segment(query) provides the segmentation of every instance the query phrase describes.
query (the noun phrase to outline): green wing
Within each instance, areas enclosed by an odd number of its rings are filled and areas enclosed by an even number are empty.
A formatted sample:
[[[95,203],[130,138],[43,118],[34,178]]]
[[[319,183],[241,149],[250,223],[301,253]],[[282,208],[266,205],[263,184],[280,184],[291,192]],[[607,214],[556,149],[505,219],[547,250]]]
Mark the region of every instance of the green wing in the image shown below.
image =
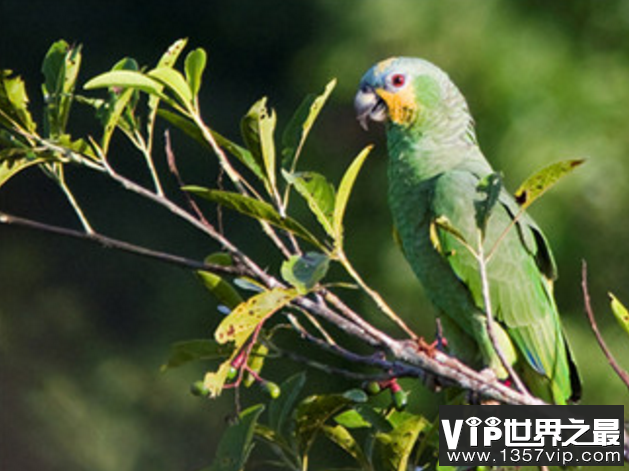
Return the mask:
[[[503,190],[488,222],[484,247],[486,254],[502,238],[487,265],[487,274],[494,317],[502,326],[515,345],[520,355],[519,368],[534,393],[554,402],[563,402],[572,395],[571,372],[567,351],[552,291],[552,281],[556,276],[555,264],[550,250],[541,231],[526,214],[503,236],[505,229],[511,225],[518,210],[517,203]],[[445,216],[473,248],[478,246],[478,237],[474,205],[479,177],[468,171],[456,170],[441,175],[435,183],[431,206],[434,218]],[[467,287],[476,305],[480,308],[484,305],[478,263],[473,255],[450,231],[439,229],[438,234],[443,253],[455,274]]]

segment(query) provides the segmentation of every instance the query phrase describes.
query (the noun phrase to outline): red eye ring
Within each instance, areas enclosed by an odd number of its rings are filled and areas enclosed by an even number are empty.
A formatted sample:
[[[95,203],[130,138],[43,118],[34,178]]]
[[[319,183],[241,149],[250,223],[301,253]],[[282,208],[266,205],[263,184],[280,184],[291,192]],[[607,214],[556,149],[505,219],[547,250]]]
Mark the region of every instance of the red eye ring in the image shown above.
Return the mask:
[[[391,77],[391,83],[393,86],[398,88],[403,86],[405,84],[406,80],[406,79],[405,75],[401,74],[396,74]]]

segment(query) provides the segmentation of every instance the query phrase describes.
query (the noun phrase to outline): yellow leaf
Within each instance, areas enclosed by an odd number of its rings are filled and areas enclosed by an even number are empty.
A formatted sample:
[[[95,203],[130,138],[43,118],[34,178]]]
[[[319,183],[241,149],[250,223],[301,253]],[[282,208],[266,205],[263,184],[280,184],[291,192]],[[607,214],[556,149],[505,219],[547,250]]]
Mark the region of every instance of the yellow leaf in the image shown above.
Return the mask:
[[[215,339],[222,344],[231,341],[235,341],[237,350],[243,343],[250,336],[261,321],[286,305],[299,295],[296,289],[273,288],[275,289],[263,292],[250,298],[236,307],[221,323],[215,332]]]
[[[621,303],[615,295],[610,292],[609,294],[611,302],[611,308],[613,313],[622,329],[629,335],[629,312],[625,306]]]
[[[220,394],[222,390],[231,366],[232,358],[222,363],[217,371],[218,372],[210,372],[206,373],[204,380],[204,385],[209,391],[212,398],[216,397]]]
[[[289,303],[300,295],[296,289],[275,288],[256,295],[241,303],[221,322],[214,334],[216,341],[221,344],[234,341],[234,350],[229,359],[222,363],[216,372],[208,372],[204,379],[204,386],[210,391],[210,397],[217,397],[221,392],[227,379],[228,374],[233,361],[260,323]]]

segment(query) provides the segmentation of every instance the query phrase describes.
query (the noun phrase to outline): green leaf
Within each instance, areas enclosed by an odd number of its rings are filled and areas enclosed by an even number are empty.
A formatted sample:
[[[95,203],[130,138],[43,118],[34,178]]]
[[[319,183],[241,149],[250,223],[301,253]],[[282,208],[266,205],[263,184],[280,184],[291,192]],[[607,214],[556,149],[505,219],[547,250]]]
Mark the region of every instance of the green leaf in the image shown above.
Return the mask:
[[[266,105],[267,99],[264,97],[254,104],[250,109],[241,122],[241,130],[244,142],[256,161],[265,171],[265,180],[267,191],[271,194],[276,192],[276,177],[275,150],[273,134],[275,129],[276,121],[276,117],[273,110],[269,111]]]
[[[355,389],[350,389],[344,392],[343,396],[349,399],[355,403],[364,403],[368,401],[368,397],[366,393],[362,389],[358,388],[353,388]]]
[[[378,432],[383,432],[388,433],[392,431],[392,427],[390,423],[383,415],[381,410],[375,409],[367,404],[361,404],[354,407],[354,409],[361,415],[361,417],[365,420],[371,424]]]
[[[487,224],[487,223],[491,215],[491,213],[497,202],[502,188],[502,183],[500,175],[497,173],[492,173],[481,179],[476,188],[478,196],[481,196],[474,203],[476,214],[476,219],[477,227],[484,236]]]
[[[336,79],[333,79],[327,84],[323,93],[318,96],[311,94],[306,97],[290,120],[284,131],[282,137],[283,151],[282,149],[283,161],[283,166],[288,169],[294,170],[301,151],[310,131],[320,112],[336,85]]]
[[[376,410],[368,404],[358,404],[352,408],[334,417],[335,422],[349,429],[358,428],[369,428],[374,427],[376,431],[388,433],[392,431],[393,427],[382,414],[381,411]]]
[[[186,78],[193,96],[196,98],[200,89],[202,81],[202,77],[207,61],[207,55],[204,49],[198,48],[188,54],[185,61],[185,70]]]
[[[180,39],[175,41],[162,56],[158,62],[157,67],[173,67],[187,43],[187,39]],[[160,101],[160,97],[157,95],[149,95],[148,104],[147,122],[146,126],[149,137],[153,135],[155,119]]]
[[[110,141],[113,134],[120,121],[123,114],[134,97],[139,91],[133,88],[128,88],[122,91],[114,90],[110,91],[110,99],[104,107],[105,113],[103,120],[104,126],[103,135],[101,139],[101,146],[103,154],[107,155]],[[116,63],[112,69],[113,71],[120,70],[138,71],[138,63],[133,58],[124,58]]]
[[[61,91],[62,87],[66,56],[69,49],[69,44],[63,40],[59,40],[52,44],[47,52],[42,65],[42,71],[44,78],[43,88],[46,95],[51,95],[59,93]]]
[[[214,398],[220,395],[225,383],[228,379],[232,367],[231,363],[235,357],[235,353],[230,358],[221,364],[216,372],[207,372],[202,382],[204,390],[207,390],[211,398]],[[238,351],[237,349],[234,349],[234,353]]]
[[[254,445],[253,440],[254,433],[259,417],[264,409],[264,405],[259,404],[251,407],[242,412],[239,416],[236,424],[231,426],[223,435],[218,445],[214,460],[208,471],[242,471],[246,464],[249,456]]]
[[[46,137],[55,137],[64,133],[67,123],[73,98],[73,94],[81,63],[81,46],[72,47],[66,42],[61,40],[54,43],[46,54],[42,66],[42,72],[45,78],[43,86],[45,109],[45,131]]]
[[[262,168],[254,158],[251,152],[219,134],[219,133],[210,129],[210,132],[218,145],[235,157],[255,174],[261,181],[265,181],[265,177]],[[194,122],[182,116],[167,110],[159,109],[157,114],[181,130],[194,139],[210,151],[214,151],[209,143],[204,138],[202,133]]]
[[[297,289],[300,294],[306,294],[315,287],[320,280],[324,278],[329,267],[329,257],[324,254],[316,252],[309,252],[302,255],[294,255],[282,263],[281,272],[283,279]]]
[[[358,411],[354,409],[349,409],[334,417],[334,421],[338,424],[350,429],[361,428],[371,428],[371,423],[364,419]]]
[[[333,426],[325,425],[321,428],[325,436],[355,459],[361,467],[361,468],[366,470],[371,469],[371,466],[363,451],[356,440],[346,428],[340,425]]]
[[[196,195],[224,206],[247,216],[262,220],[296,235],[318,247],[322,248],[322,244],[305,228],[297,221],[289,217],[284,218],[269,204],[237,193],[210,189],[194,186],[187,186],[182,189]]]
[[[242,302],[242,298],[232,285],[220,276],[216,274],[205,271],[196,271],[197,275],[203,284],[216,298],[219,302],[232,309]],[[228,254],[222,253],[213,254],[206,258],[206,262],[227,266],[232,264],[231,258]]]
[[[297,409],[295,417],[296,425],[296,432],[300,448],[305,453],[307,453],[319,432],[328,420],[335,416],[350,406],[356,404],[352,397],[340,394],[331,394],[327,395],[314,395],[307,398],[301,402]]]
[[[128,88],[117,94],[114,97],[110,102],[110,108],[104,128],[103,135],[101,139],[101,146],[104,155],[107,155],[110,141],[114,131],[118,125],[123,114],[127,108],[127,106],[137,91],[136,89]]]
[[[178,71],[170,67],[158,67],[148,72],[148,76],[156,80],[168,88],[174,95],[181,104],[188,108],[192,105],[193,95],[189,85],[182,74]]]
[[[42,162],[46,159],[34,158],[36,159],[26,158],[15,160],[0,160],[0,187],[2,187],[7,181],[18,173],[27,168]]]
[[[611,304],[611,308],[614,315],[623,330],[629,335],[629,312],[625,306],[621,303],[615,295],[610,292],[608,295],[610,296]]]
[[[222,359],[230,356],[233,352],[233,348],[229,345],[222,345],[215,341],[210,339],[195,339],[174,343],[171,347],[170,355],[168,361],[160,367],[162,372],[174,368],[193,361]]]
[[[306,172],[292,173],[282,170],[284,177],[289,184],[294,186],[297,191],[306,201],[319,222],[329,236],[334,236],[332,224],[335,204],[335,190],[333,185],[322,175],[315,172]]]
[[[373,146],[369,145],[362,150],[354,160],[345,173],[339,186],[334,207],[333,220],[333,232],[336,246],[342,249],[343,243],[343,221],[346,208],[352,189],[358,174],[366,158],[369,154]]]
[[[11,120],[14,121],[28,131],[34,132],[37,128],[28,109],[28,103],[29,101],[25,87],[24,81],[18,76],[12,77],[12,72],[8,70],[2,70],[0,73],[0,123],[9,128],[13,127]]]
[[[87,90],[91,90],[101,88],[129,88],[138,89],[148,94],[157,96],[161,99],[170,100],[162,91],[163,87],[161,83],[154,79],[140,72],[129,70],[113,70],[99,75],[88,81],[83,87]]]
[[[515,193],[515,197],[518,203],[525,209],[529,207],[533,202],[545,194],[551,188],[563,177],[570,173],[577,167],[586,162],[582,159],[577,159],[558,162],[546,167],[525,180]]]
[[[241,297],[231,284],[224,280],[221,276],[205,271],[198,271],[197,275],[203,284],[214,296],[219,302],[231,309],[243,301]]]
[[[394,427],[393,431],[389,433],[380,433],[376,435],[376,451],[384,469],[394,471],[407,471],[409,459],[420,433],[430,424],[427,420],[420,416],[405,412],[395,412],[388,418]]]
[[[244,276],[234,279],[234,284],[240,288],[244,290],[253,292],[258,293],[265,291],[265,286],[256,280],[249,277]]]
[[[276,116],[274,110],[271,110],[268,114],[260,116],[260,120],[259,124],[260,130],[260,143],[267,176],[271,189],[276,190],[277,179],[275,146],[274,139],[274,132],[276,124]]]
[[[287,425],[287,420],[291,417],[294,406],[306,380],[306,375],[303,371],[286,379],[280,386],[282,394],[278,400],[272,402],[269,407],[269,426],[280,435],[284,435]]]
[[[265,440],[270,443],[280,446],[283,444],[282,438],[278,435],[276,431],[262,424],[257,423],[255,429],[255,434],[256,436]],[[275,404],[278,401],[271,401],[270,404],[271,405]]]
[[[173,67],[181,53],[185,48],[187,44],[187,38],[182,38],[175,41],[167,50],[162,56],[159,61],[157,67]]]
[[[84,156],[90,157],[93,159],[97,158],[94,152],[92,147],[86,140],[81,138],[73,140],[69,134],[63,134],[57,137],[56,143],[63,148],[67,149]],[[59,160],[62,160],[62,156],[59,154]]]

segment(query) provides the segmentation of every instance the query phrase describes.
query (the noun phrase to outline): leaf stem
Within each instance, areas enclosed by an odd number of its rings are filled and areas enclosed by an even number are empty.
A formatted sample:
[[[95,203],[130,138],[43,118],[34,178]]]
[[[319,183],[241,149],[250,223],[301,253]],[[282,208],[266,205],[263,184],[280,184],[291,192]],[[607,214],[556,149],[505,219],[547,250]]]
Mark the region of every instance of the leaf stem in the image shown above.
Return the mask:
[[[144,158],[155,188],[156,193],[162,196],[165,194],[155,167],[150,147],[150,143],[147,144],[142,135],[136,130],[135,135],[138,145],[138,147]]]
[[[76,200],[74,196],[68,187],[63,176],[57,174],[56,180],[63,193],[73,209],[79,220],[84,229],[85,233],[86,233],[92,236],[95,232],[91,226],[80,206]]]
[[[238,191],[246,195],[246,190],[243,185],[241,175],[234,169],[226,155],[217,143],[198,112],[190,109],[187,114],[190,116],[201,132],[205,140],[210,146],[216,155],[220,164],[227,174]]]
[[[407,334],[412,340],[418,340],[417,336],[407,325],[390,307],[378,292],[374,290],[366,283],[355,269],[347,257],[343,249],[339,249],[338,252],[339,261],[348,273],[356,282],[372,299],[381,312],[383,313]]]

